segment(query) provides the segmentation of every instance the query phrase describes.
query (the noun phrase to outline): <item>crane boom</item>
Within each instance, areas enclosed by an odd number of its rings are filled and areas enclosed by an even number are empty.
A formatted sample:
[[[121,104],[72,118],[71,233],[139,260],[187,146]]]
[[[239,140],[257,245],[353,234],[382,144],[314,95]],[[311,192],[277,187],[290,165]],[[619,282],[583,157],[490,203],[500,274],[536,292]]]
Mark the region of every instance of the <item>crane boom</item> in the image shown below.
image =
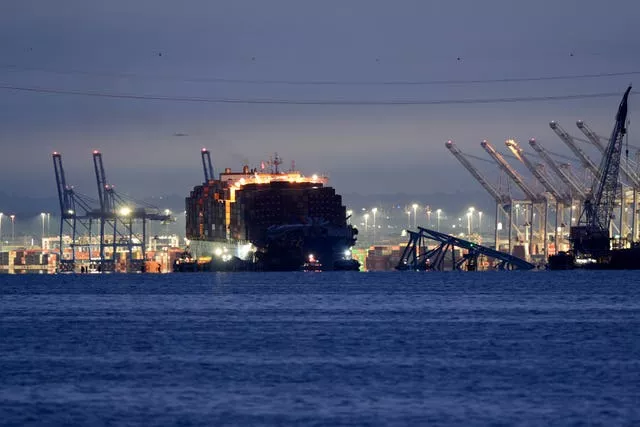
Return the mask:
[[[548,192],[552,194],[555,199],[560,202],[570,200],[570,197],[559,193],[559,192],[551,183],[546,176],[542,174],[540,170],[529,160],[522,149],[515,140],[511,139],[505,141],[505,144],[514,154],[529,170]]]
[[[62,218],[66,218],[78,216],[77,207],[81,208],[84,212],[85,215],[94,209],[91,205],[89,201],[82,197],[74,191],[73,186],[68,185],[62,162],[62,155],[58,152],[54,152],[53,155],[54,170],[55,172]]]
[[[587,226],[593,230],[597,230],[608,233],[609,225],[612,216],[614,204],[618,186],[620,163],[623,139],[626,132],[626,124],[628,108],[628,97],[632,88],[630,85],[624,94],[616,116],[616,121],[608,144],[603,156],[600,166],[600,178],[593,186],[593,193],[587,202],[585,202],[585,209]]]
[[[592,130],[581,120],[576,122],[577,126],[583,133],[587,138],[600,152],[600,153],[604,154],[606,147],[599,136]],[[626,180],[635,188],[640,188],[640,179],[636,173],[629,168],[627,163],[621,163],[620,165],[621,171]]]
[[[586,196],[583,190],[572,179],[566,172],[562,170],[550,156],[546,150],[532,137],[529,141],[529,145],[540,155],[547,164],[556,174],[559,177],[569,186],[571,190],[579,199],[583,200]]]
[[[59,200],[61,215],[64,215],[74,211],[73,200],[69,193],[69,189],[67,186],[66,179],[62,163],[62,157],[60,153],[54,152],[52,156],[53,161]]]
[[[601,153],[604,153],[605,145],[601,141],[599,136],[585,124],[583,120],[577,120],[576,125],[593,145],[596,146]]]
[[[203,147],[201,151],[202,162],[204,173],[205,179],[205,183],[207,183],[211,180],[215,179],[214,171],[211,159],[209,150]]]
[[[493,146],[492,147],[487,140],[482,140],[481,145],[487,152],[521,189],[528,198],[532,201],[540,201],[544,198],[534,193],[525,183],[523,178],[509,165],[501,154],[497,152]]]
[[[560,168],[565,174],[573,184],[575,187],[581,189],[583,196],[582,200],[586,199],[587,195],[591,190],[590,184],[583,184],[583,180],[576,176],[573,171],[571,163],[561,163],[559,166]]]
[[[592,173],[594,177],[599,177],[599,171],[597,166],[593,162],[576,143],[572,136],[567,132],[555,121],[551,121],[549,124],[550,127],[556,134],[571,150],[578,158],[584,167]]]
[[[488,181],[471,163],[457,147],[453,141],[449,140],[444,144],[456,158],[458,160],[498,203],[506,203],[510,201],[510,196],[500,194]]]
[[[108,198],[106,192],[108,185],[106,181],[106,177],[102,161],[102,156],[99,150],[93,150],[93,156],[94,170],[95,172],[99,199],[101,211],[104,213],[109,211],[108,202]]]
[[[98,192],[101,211],[103,213],[113,213],[115,209],[115,195],[113,186],[108,184],[103,163],[101,151],[93,150],[93,156],[94,166],[98,188]]]

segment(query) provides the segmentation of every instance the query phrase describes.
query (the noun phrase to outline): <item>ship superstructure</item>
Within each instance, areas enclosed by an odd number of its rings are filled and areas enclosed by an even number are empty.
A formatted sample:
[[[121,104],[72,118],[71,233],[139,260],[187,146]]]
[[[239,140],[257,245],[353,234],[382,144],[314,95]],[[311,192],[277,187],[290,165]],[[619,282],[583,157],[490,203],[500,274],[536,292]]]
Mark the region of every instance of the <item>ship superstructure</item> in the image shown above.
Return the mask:
[[[302,268],[309,259],[322,263],[324,270],[340,269],[345,265],[345,255],[355,243],[357,230],[347,223],[346,210],[341,197],[333,188],[327,185],[328,177],[316,175],[306,176],[294,169],[284,172],[279,171],[280,158],[276,155],[273,161],[269,162],[270,170],[263,162],[258,170],[245,165],[240,173],[227,168],[215,180],[208,151],[203,149],[203,161],[206,182],[195,187],[186,199],[186,232],[194,256],[215,258],[227,261],[238,259],[250,264],[242,267],[264,270],[294,270]]]

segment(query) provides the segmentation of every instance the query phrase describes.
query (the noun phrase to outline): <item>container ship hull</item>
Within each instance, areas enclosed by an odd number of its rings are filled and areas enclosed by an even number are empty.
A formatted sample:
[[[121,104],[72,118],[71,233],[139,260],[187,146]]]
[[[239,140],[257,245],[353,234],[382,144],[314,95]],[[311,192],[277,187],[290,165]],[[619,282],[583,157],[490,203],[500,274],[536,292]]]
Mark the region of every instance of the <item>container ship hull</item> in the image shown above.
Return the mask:
[[[295,171],[283,173],[252,170],[245,166],[242,172],[235,173],[227,169],[220,176],[194,188],[186,202],[187,237],[190,241],[190,263],[178,262],[174,271],[238,271],[359,270],[359,262],[350,259],[350,250],[356,241],[357,229],[347,223],[346,210],[341,197],[333,188],[326,185],[326,177],[306,177]]]
[[[315,223],[311,222],[306,224],[291,224],[270,227],[267,231],[267,238],[264,251],[257,254],[257,266],[262,269],[271,271],[320,270],[358,270],[359,264],[354,261],[350,261],[350,248],[355,244],[354,229],[349,226],[338,227],[324,222]]]

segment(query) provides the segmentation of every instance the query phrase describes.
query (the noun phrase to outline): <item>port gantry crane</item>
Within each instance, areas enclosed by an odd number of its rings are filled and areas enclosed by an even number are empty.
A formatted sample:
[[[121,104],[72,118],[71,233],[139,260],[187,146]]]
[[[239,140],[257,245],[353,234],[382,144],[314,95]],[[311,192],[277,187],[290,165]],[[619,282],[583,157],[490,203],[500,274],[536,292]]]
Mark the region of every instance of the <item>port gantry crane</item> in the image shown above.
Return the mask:
[[[584,194],[583,200],[591,189],[591,182],[585,182],[584,178],[577,177],[573,170],[573,165],[567,162],[559,163],[559,167],[564,173],[564,174],[572,184],[571,189],[575,188],[579,189],[578,194]]]
[[[144,264],[146,260],[147,221],[159,221],[166,222],[174,220],[167,211],[160,213],[157,207],[149,205],[145,207],[138,206],[136,202],[126,198],[115,191],[115,187],[107,182],[101,151],[93,150],[93,157],[100,207],[98,214],[100,222],[100,240],[99,271],[104,272],[115,271],[118,252],[118,248],[125,248],[127,253],[128,271],[132,272],[139,271],[144,271]],[[134,259],[134,251],[137,247],[140,256]],[[135,223],[141,223],[141,229],[135,227]]]
[[[580,120],[576,122],[577,127],[582,131],[590,142],[598,149],[600,153],[604,155],[607,146],[598,135],[589,128],[584,121]],[[635,189],[640,189],[640,177],[630,168],[626,162],[620,162],[620,171],[625,180]]]
[[[508,195],[502,194],[495,189],[489,182],[471,163],[460,149],[455,145],[453,141],[449,140],[444,144],[454,156],[471,174],[492,197],[496,203],[495,228],[495,249],[499,251],[499,233],[498,235],[499,213],[502,212],[508,219],[508,252],[511,253],[512,215],[512,211],[511,207],[513,203],[512,198]]]
[[[544,195],[536,193],[530,189],[518,172],[510,166],[504,158],[487,140],[483,140],[480,144],[499,166],[523,192],[531,204],[531,209],[529,212],[529,219],[528,224],[530,225],[529,248],[529,254],[533,256],[534,243],[533,234],[534,207],[543,206],[541,210],[543,223],[543,230],[544,252],[547,253],[547,236],[547,207],[548,203],[547,199]]]
[[[512,152],[527,168],[538,181],[542,184],[546,191],[552,195],[556,202],[555,207],[556,214],[554,228],[554,243],[557,247],[559,242],[558,237],[558,227],[562,222],[562,213],[564,206],[571,206],[572,202],[570,195],[561,193],[550,181],[540,168],[531,161],[515,140],[511,139],[505,141],[505,144]],[[548,256],[547,250],[546,239],[547,235],[545,226],[545,257]]]
[[[98,196],[100,205],[99,260],[99,271],[104,272],[108,272],[115,271],[116,256],[117,252],[116,248],[117,234],[117,214],[115,210],[115,195],[113,187],[108,184],[102,160],[102,154],[97,150],[93,150],[93,162],[97,182]],[[105,238],[105,234],[108,228],[111,235],[111,240]],[[107,245],[111,249],[108,257],[106,251]]]
[[[201,152],[202,162],[204,173],[205,179],[205,183],[209,183],[210,181],[215,180],[214,170],[211,159],[209,150],[206,148],[202,148]]]
[[[570,149],[580,161],[584,168],[591,172],[594,178],[594,180],[599,178],[599,174],[600,172],[598,168],[595,164],[576,143],[573,137],[555,121],[550,121],[549,126],[554,132]]]
[[[531,138],[528,143],[545,162],[564,184],[566,184],[571,194],[571,200],[568,225],[570,226],[574,224],[574,217],[575,211],[579,212],[582,208],[582,204],[587,196],[588,190],[585,190],[578,180],[574,177],[569,168],[570,165],[565,163],[558,165],[548,152],[544,149],[540,143],[533,138]],[[564,219],[561,223],[564,231]]]
[[[584,203],[584,207],[577,226],[571,228],[571,235],[573,255],[577,259],[583,258],[600,259],[607,256],[611,248],[611,242],[609,229],[618,188],[621,154],[624,137],[626,133],[626,124],[628,108],[628,97],[631,90],[630,85],[624,94],[616,115],[616,119],[612,134],[601,161],[598,174],[599,178],[595,181],[591,191]]]
[[[628,158],[627,161],[620,163],[620,172],[626,181],[632,189],[632,223],[631,227],[633,239],[635,241],[637,233],[637,191],[640,190],[640,177],[629,167]],[[581,120],[577,120],[576,125],[593,145],[604,155],[606,148],[606,144],[603,143],[602,139]],[[624,209],[626,202],[625,192],[623,190],[621,196],[621,206],[619,230],[623,230]]]
[[[58,270],[62,272],[75,272],[78,251],[91,253],[92,239],[92,222],[95,210],[92,205],[95,201],[76,192],[73,187],[68,185],[62,162],[62,154],[54,151],[52,155],[60,208],[59,247]],[[81,230],[88,234],[88,238],[79,238]],[[70,239],[67,245],[67,238]]]
[[[572,194],[572,199],[584,200],[586,193],[579,183],[571,175],[555,162],[548,152],[533,138],[530,138],[529,144],[551,169],[569,188]]]

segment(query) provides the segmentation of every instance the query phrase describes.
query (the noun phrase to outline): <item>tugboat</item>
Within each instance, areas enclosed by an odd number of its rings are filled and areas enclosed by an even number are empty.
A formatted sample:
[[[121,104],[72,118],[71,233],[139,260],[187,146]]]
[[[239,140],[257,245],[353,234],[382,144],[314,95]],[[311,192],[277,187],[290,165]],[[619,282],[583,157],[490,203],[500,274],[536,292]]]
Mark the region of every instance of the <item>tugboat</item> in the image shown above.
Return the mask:
[[[569,253],[562,251],[561,250],[558,254],[550,256],[548,260],[548,266],[547,266],[549,270],[569,270],[575,268],[574,261],[574,257]]]
[[[339,271],[359,271],[361,266],[360,262],[354,259],[348,259],[344,259],[338,260],[334,262],[334,270]]]
[[[317,260],[313,254],[309,254],[307,261],[303,264],[302,271],[306,271],[307,272],[311,271],[313,272],[318,271],[322,271],[322,262],[321,264],[319,260]]]
[[[198,263],[196,259],[192,255],[187,247],[174,262],[173,265],[173,272],[198,272]]]

